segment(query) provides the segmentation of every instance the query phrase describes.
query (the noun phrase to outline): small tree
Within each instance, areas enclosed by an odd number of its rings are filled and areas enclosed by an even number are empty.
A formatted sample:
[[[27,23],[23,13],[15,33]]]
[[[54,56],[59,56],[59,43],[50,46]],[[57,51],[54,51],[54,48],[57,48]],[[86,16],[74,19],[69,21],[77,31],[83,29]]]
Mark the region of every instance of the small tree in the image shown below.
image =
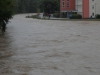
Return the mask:
[[[61,7],[59,5],[60,1],[58,0],[42,0],[40,6],[41,10],[42,10],[46,13],[54,13],[55,11],[59,11],[59,7]]]
[[[8,23],[9,19],[12,18],[13,13],[13,9],[14,5],[12,4],[14,4],[14,0],[0,0],[0,26],[2,27],[2,31],[5,32],[5,28],[7,23]]]

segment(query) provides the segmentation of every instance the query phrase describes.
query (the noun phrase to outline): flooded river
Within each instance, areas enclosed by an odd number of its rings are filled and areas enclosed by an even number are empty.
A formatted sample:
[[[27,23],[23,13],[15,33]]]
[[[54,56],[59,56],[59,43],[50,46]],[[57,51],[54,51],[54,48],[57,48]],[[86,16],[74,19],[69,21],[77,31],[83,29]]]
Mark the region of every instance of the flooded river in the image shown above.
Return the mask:
[[[7,26],[7,30],[4,36],[0,34],[0,75],[100,75],[100,22],[98,21],[71,21],[45,20],[33,19],[24,17],[28,15],[22,14],[24,15],[15,15],[14,17]]]

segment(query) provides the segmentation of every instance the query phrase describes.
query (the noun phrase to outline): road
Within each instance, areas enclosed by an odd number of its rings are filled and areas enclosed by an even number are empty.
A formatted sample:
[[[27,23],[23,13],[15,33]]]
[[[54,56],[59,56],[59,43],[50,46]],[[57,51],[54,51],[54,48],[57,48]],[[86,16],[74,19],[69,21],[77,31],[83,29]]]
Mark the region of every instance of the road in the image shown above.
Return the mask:
[[[0,75],[100,75],[100,22],[98,21],[70,21],[50,20],[43,20],[27,18],[24,17],[28,14],[18,14],[20,15],[15,15],[13,19],[11,19],[9,24],[7,26],[7,30],[5,34],[3,35],[0,34]]]

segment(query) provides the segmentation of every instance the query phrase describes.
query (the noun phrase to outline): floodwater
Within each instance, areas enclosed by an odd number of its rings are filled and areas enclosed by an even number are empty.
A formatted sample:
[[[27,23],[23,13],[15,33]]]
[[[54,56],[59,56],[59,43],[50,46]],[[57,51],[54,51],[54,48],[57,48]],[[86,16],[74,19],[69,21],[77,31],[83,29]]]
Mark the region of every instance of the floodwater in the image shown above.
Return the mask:
[[[71,21],[43,20],[33,19],[29,18],[25,18],[26,14],[18,14],[20,15],[15,15],[14,17],[7,26],[7,30],[5,34],[3,35],[0,34],[0,75],[100,75],[100,22],[98,21]]]

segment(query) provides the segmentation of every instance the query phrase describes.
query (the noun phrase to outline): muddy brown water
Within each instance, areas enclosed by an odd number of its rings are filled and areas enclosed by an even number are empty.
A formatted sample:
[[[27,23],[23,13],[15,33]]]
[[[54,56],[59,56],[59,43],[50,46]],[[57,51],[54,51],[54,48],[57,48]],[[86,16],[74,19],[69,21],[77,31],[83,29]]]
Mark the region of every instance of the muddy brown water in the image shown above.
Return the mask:
[[[20,15],[15,15],[13,19],[9,20],[11,21],[7,26],[7,30],[5,34],[3,35],[0,34],[0,75],[100,75],[100,22],[98,21],[68,21],[48,20],[42,20],[26,18],[24,17],[29,14],[18,14]]]

